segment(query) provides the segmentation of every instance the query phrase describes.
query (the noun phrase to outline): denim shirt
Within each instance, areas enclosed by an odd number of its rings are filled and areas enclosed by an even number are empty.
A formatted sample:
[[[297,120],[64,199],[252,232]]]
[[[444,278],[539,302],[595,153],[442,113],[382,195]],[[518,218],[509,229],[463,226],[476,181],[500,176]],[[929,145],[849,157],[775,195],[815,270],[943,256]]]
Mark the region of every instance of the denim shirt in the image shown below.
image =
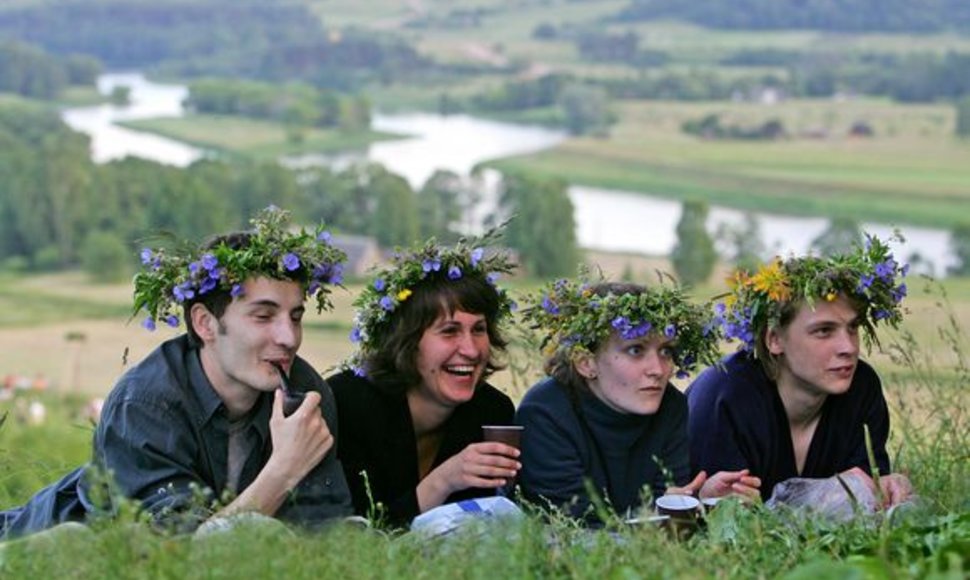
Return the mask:
[[[139,500],[156,521],[184,531],[193,529],[209,516],[212,500],[227,499],[229,421],[226,408],[203,371],[198,350],[190,346],[186,334],[164,343],[122,377],[106,400],[94,440],[94,463],[109,472],[122,495]],[[331,518],[347,516],[352,513],[350,493],[337,456],[335,445],[317,466],[301,481],[275,515],[279,519],[314,528]],[[243,435],[249,454],[244,463],[238,486],[240,492],[250,485],[268,461],[272,451],[269,423],[273,402],[273,392],[260,394]],[[295,387],[320,392],[322,414],[335,438],[338,431],[335,401],[329,386],[304,359],[296,358],[291,371],[291,382]]]

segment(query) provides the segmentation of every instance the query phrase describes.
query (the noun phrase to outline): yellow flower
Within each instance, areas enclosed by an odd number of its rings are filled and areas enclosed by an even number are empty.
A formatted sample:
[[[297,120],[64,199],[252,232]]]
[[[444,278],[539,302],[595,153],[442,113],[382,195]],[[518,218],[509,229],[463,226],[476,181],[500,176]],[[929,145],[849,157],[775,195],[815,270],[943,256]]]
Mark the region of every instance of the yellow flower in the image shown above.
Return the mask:
[[[782,269],[781,261],[776,259],[771,263],[761,268],[758,273],[751,278],[752,285],[755,290],[766,293],[769,299],[780,302],[785,301],[790,297],[791,292],[786,274]]]
[[[412,295],[412,291],[409,289],[404,289],[399,291],[397,295],[397,300],[400,302],[404,302]]]
[[[830,293],[826,294],[825,299],[827,302],[831,302],[835,300],[837,296],[834,292],[828,292]]]

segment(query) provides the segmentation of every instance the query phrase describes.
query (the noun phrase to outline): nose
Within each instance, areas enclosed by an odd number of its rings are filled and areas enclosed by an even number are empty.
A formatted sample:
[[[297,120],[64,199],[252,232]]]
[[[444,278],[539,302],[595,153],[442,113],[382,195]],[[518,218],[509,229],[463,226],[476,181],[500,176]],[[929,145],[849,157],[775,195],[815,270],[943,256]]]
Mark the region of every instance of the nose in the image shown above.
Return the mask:
[[[656,349],[649,349],[645,358],[645,375],[652,378],[657,377],[661,377],[672,369],[672,363],[669,358],[664,356]]]
[[[479,336],[471,332],[465,332],[460,335],[458,346],[458,353],[462,356],[469,359],[478,359],[487,348],[488,340],[487,336],[483,337]]]
[[[843,329],[838,335],[839,340],[837,346],[839,355],[846,356],[854,356],[858,354],[859,350],[859,339],[858,332],[853,332],[847,329]]]
[[[279,345],[284,347],[289,350],[294,351],[299,347],[302,335],[302,329],[300,323],[292,320],[288,317],[284,317],[275,325],[274,334],[274,341]]]

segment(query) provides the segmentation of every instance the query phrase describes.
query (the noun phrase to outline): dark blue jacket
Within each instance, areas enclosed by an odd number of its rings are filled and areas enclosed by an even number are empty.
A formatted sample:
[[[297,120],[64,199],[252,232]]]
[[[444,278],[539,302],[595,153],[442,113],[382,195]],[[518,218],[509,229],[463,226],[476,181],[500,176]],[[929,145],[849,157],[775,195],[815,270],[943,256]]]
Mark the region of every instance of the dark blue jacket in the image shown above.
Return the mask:
[[[890,473],[890,465],[886,447],[889,430],[889,414],[879,378],[871,366],[860,360],[847,393],[827,396],[801,473],[797,473],[789,422],[775,383],[768,378],[759,362],[746,352],[738,352],[724,359],[723,368],[711,367],[699,375],[686,391],[690,409],[689,429],[692,465],[695,470],[705,469],[709,475],[718,471],[748,469],[762,480],[761,495],[767,500],[776,484],[792,477],[826,478],[856,466],[870,472],[864,437],[864,424],[869,426],[876,462],[882,474]]]

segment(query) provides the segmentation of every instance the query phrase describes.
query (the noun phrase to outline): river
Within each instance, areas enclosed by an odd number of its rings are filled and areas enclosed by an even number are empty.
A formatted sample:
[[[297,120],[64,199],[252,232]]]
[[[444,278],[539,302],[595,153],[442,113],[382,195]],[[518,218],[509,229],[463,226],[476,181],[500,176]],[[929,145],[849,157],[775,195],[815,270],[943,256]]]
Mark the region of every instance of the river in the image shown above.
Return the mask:
[[[401,134],[408,137],[371,144],[366,151],[337,156],[309,155],[283,161],[292,166],[311,163],[342,164],[365,158],[403,176],[417,189],[437,169],[448,169],[466,177],[477,164],[496,158],[530,153],[557,146],[567,135],[550,129],[496,122],[463,115],[445,116],[423,113],[389,115],[373,114],[373,129]],[[131,103],[126,106],[102,105],[64,110],[63,117],[68,126],[91,136],[93,160],[104,162],[130,155],[183,167],[204,156],[206,152],[178,141],[118,127],[116,121],[184,115],[182,104],[187,87],[149,82],[139,73],[103,74],[97,85],[105,95],[118,85],[130,86]],[[667,255],[676,243],[675,229],[681,213],[681,203],[641,193],[572,186],[568,192],[574,205],[579,245],[589,249],[657,255]],[[765,247],[779,253],[804,253],[827,225],[827,219],[756,213]],[[925,260],[922,270],[940,276],[956,260],[950,250],[950,233],[940,229],[899,226],[906,240],[905,246],[893,245],[898,257],[908,260],[915,252]],[[493,171],[484,173],[482,203],[474,210],[469,229],[489,212],[494,203],[498,174]],[[706,226],[714,234],[723,224],[736,225],[744,219],[740,211],[713,205]],[[894,229],[890,225],[864,222],[863,229],[886,239]]]

